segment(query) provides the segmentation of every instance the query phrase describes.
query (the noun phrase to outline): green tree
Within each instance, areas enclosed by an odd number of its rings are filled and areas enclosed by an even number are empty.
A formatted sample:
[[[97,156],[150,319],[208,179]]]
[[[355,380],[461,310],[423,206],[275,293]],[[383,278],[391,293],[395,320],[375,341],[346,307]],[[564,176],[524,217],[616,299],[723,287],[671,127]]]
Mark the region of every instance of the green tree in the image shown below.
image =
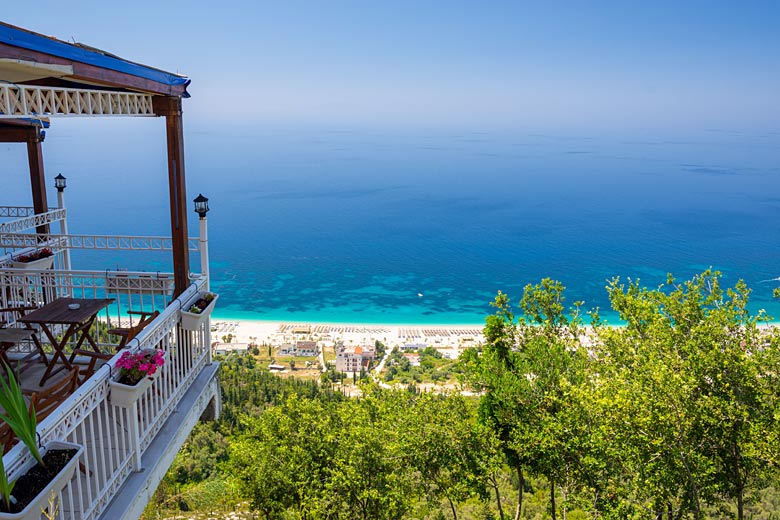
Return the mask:
[[[410,455],[410,465],[419,473],[423,487],[430,501],[435,502],[446,500],[454,519],[458,518],[457,510],[459,503],[473,496],[483,500],[488,498],[485,458],[485,451],[493,449],[474,422],[474,413],[461,396],[444,396],[432,394],[415,395],[406,407],[405,419],[400,425],[402,432],[402,451]]]
[[[579,304],[575,304],[570,317],[564,313],[563,284],[546,278],[539,284],[526,286],[520,306],[524,314],[517,322],[506,295],[499,292],[493,304],[497,311],[486,319],[485,335],[486,343],[481,350],[472,350],[463,357],[467,381],[483,393],[479,409],[481,421],[496,432],[509,465],[518,477],[518,501],[515,518],[520,518],[525,480],[524,468],[547,477],[550,487],[550,510],[552,518],[556,518],[556,485],[573,485],[579,477],[577,471],[585,444],[581,438],[584,434],[579,425],[581,407],[576,398],[582,394],[575,390],[584,380],[587,355],[579,344],[580,332]]]
[[[230,471],[237,478],[242,495],[250,498],[251,505],[269,518],[278,518],[281,512],[291,508],[304,518],[320,510],[329,468],[338,448],[339,440],[334,433],[340,429],[334,422],[339,417],[332,412],[333,404],[311,399],[303,399],[296,395],[290,395],[282,405],[270,408],[259,417],[243,416],[244,432],[230,446]]]
[[[339,518],[384,519],[402,518],[413,501],[413,490],[411,476],[404,461],[407,454],[402,451],[399,441],[398,422],[403,409],[397,406],[398,393],[386,392],[365,383],[362,387],[364,395],[363,399],[346,401],[336,411],[343,427],[339,434],[338,448],[329,463],[331,470],[326,486],[329,501],[325,510],[321,511],[322,517],[335,512]]]
[[[624,285],[617,278],[609,284],[608,291],[613,307],[628,324],[622,329],[601,328],[595,348],[599,367],[598,402],[603,405],[608,428],[622,448],[621,460],[632,483],[633,497],[626,497],[657,515],[666,512],[667,516],[690,514],[703,519],[706,504],[716,504],[722,495],[735,501],[738,519],[744,517],[745,489],[752,483],[762,482],[766,477],[765,436],[759,433],[767,426],[765,419],[771,415],[761,408],[766,396],[762,382],[769,376],[765,360],[768,350],[754,318],[747,311],[749,291],[742,281],[725,291],[720,287],[720,273],[707,271],[680,285],[670,276],[665,286],[651,291],[634,282]]]

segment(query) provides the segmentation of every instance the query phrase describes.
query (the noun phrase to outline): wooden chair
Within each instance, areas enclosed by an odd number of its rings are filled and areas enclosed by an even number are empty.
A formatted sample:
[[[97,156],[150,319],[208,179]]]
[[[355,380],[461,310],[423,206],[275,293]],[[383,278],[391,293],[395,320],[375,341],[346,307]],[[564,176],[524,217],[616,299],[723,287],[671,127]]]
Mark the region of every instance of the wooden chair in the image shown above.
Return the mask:
[[[117,351],[125,348],[126,344],[138,334],[161,313],[156,310],[152,312],[128,310],[127,313],[132,316],[135,315],[140,316],[139,322],[133,326],[131,321],[130,327],[117,327],[108,330],[108,334],[122,337],[120,343],[115,347]],[[98,360],[107,360],[114,356],[110,354],[98,353],[88,349],[79,349],[72,352],[70,360],[72,363],[76,356],[85,356],[91,358],[86,368],[82,373],[82,383],[94,374],[95,370],[95,366]]]
[[[30,399],[29,410],[35,410],[36,418],[39,423],[47,417],[75,391],[79,384],[79,367],[74,367],[69,373],[58,382],[48,388],[30,393]],[[0,427],[0,442],[3,446],[3,454],[7,453],[18,441],[8,424],[4,423]]]
[[[26,324],[22,327],[12,326],[16,324],[4,318],[10,314],[15,314],[20,318],[28,311],[38,308],[34,306],[17,306],[13,307],[0,308],[0,361],[11,367],[12,364],[6,352],[21,342],[32,338],[36,351],[29,354],[19,361],[19,371],[20,373],[31,365],[31,360],[39,356],[44,363],[48,363],[48,359],[37,337],[33,335],[38,331],[33,326]]]
[[[0,442],[3,447],[3,455],[9,451],[16,444],[17,440],[14,433],[10,427],[7,423],[3,422],[0,426]]]
[[[30,408],[34,408],[38,423],[47,417],[79,387],[79,367],[76,366],[61,380],[48,388],[31,393]]]
[[[133,339],[139,333],[161,313],[156,310],[152,312],[128,310],[127,312],[131,317],[131,322],[130,327],[120,327],[109,329],[107,334],[121,337],[120,343],[117,346],[117,351],[123,349],[129,341]],[[140,316],[139,321],[136,325],[132,325],[132,315],[136,315]]]

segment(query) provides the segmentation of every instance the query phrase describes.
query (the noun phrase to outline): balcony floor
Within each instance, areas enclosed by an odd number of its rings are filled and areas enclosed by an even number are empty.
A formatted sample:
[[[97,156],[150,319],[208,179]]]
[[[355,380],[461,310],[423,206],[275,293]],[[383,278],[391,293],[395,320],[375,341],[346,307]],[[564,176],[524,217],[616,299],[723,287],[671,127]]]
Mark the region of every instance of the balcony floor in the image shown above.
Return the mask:
[[[61,381],[68,373],[65,369],[47,379],[43,386],[39,385],[41,378],[46,370],[46,366],[43,362],[31,363],[31,364],[23,370],[19,378],[22,389],[25,394],[30,395],[34,392],[39,392],[52,386]],[[81,363],[78,358],[74,361],[73,365],[79,367],[80,380],[87,369],[89,360],[85,359]],[[9,358],[14,364],[15,358],[19,356],[9,352]],[[102,362],[95,364],[98,368]]]

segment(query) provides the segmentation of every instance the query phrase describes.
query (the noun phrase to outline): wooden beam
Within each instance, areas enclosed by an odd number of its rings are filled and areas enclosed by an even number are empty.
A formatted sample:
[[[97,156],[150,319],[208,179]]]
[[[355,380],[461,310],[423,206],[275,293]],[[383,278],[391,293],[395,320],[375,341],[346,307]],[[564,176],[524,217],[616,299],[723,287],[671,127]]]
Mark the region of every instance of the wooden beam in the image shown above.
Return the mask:
[[[4,126],[0,125],[0,142],[33,142],[39,137],[35,127],[15,126]]]
[[[39,214],[46,213],[48,209],[45,181],[43,158],[41,145],[43,137],[39,128],[35,128],[33,133],[27,141],[28,158],[34,214]],[[49,224],[36,227],[37,234],[49,234]]]
[[[178,297],[190,284],[189,275],[189,253],[188,248],[187,203],[184,160],[183,127],[181,107],[181,97],[154,97],[155,114],[166,116],[166,125],[168,160],[169,186],[172,243],[173,249],[174,291],[174,298]]]
[[[186,85],[168,85],[144,78],[120,72],[70,60],[31,50],[0,43],[0,57],[58,65],[73,65],[74,75],[67,78],[78,81],[94,82],[104,85],[133,89],[156,94],[175,96],[186,95]]]

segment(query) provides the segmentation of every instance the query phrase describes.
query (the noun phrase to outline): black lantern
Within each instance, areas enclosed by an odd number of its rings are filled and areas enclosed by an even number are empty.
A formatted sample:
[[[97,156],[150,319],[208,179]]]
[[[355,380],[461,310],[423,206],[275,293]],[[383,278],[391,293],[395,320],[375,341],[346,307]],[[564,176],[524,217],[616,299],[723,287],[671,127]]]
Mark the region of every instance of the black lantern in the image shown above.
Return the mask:
[[[194,200],[195,207],[195,211],[199,216],[201,218],[205,218],[206,214],[209,210],[208,203],[208,199],[201,194],[199,194]]]
[[[58,192],[62,192],[66,187],[66,177],[65,177],[60,173],[54,178],[55,182],[55,188],[56,188]]]

